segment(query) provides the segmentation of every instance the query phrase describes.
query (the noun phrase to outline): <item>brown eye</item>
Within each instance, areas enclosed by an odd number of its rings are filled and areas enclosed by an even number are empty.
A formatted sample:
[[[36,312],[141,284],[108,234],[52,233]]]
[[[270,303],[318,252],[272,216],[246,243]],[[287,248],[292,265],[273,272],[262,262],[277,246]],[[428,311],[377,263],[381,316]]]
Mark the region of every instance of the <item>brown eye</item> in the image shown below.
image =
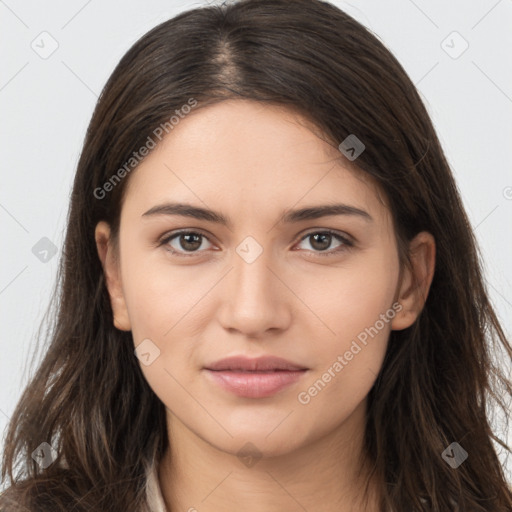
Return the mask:
[[[317,250],[323,251],[329,248],[331,244],[333,237],[332,235],[325,233],[318,233],[310,235],[311,243],[312,247]]]
[[[203,245],[203,241],[207,239],[205,235],[195,232],[180,232],[169,236],[162,240],[161,244],[166,246],[172,253],[186,255],[186,253],[191,253],[204,252],[199,250]]]
[[[301,240],[301,242],[308,239],[310,240],[309,244],[313,251],[323,256],[334,255],[353,246],[353,243],[347,238],[337,233],[329,231],[315,231],[317,232],[312,232],[304,236]],[[336,240],[339,244],[332,250],[328,250]]]
[[[178,240],[180,246],[187,251],[194,251],[200,248],[202,243],[201,236],[193,233],[189,234],[183,234],[179,235]]]

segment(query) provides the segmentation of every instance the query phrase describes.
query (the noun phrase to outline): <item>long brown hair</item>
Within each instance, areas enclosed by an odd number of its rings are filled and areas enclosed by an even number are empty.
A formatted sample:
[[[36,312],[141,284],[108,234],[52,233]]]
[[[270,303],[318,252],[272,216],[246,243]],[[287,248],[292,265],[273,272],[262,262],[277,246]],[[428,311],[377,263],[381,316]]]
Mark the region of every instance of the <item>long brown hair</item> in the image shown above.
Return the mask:
[[[488,416],[489,408],[499,406],[508,420],[507,400],[512,394],[511,384],[495,362],[496,354],[511,360],[512,351],[489,300],[476,242],[446,159],[424,105],[401,65],[371,32],[332,4],[315,0],[243,0],[234,4],[187,10],[146,33],[122,58],[103,89],[87,131],[74,182],[59,273],[59,292],[54,296],[55,314],[48,331],[48,350],[21,398],[8,426],[1,480],[10,486],[1,499],[3,510],[18,510],[59,511],[147,511],[144,491],[145,469],[150,461],[159,459],[167,446],[165,408],[145,381],[135,355],[131,333],[116,329],[93,233],[99,220],[106,220],[117,235],[122,199],[130,173],[108,188],[104,186],[161,125],[193,97],[200,107],[229,98],[243,98],[282,105],[300,111],[320,129],[329,143],[336,147],[350,134],[355,134],[367,147],[354,163],[375,178],[385,192],[391,208],[403,264],[407,264],[407,242],[421,230],[432,233],[436,241],[436,271],[422,314],[409,329],[391,332],[386,358],[369,397],[365,449],[382,484],[383,510],[445,511],[450,510],[511,511],[512,498],[496,448],[510,449],[492,432]],[[458,442],[470,456],[455,470],[440,455],[453,442]],[[30,455],[43,442],[49,443],[59,456],[44,470]]]

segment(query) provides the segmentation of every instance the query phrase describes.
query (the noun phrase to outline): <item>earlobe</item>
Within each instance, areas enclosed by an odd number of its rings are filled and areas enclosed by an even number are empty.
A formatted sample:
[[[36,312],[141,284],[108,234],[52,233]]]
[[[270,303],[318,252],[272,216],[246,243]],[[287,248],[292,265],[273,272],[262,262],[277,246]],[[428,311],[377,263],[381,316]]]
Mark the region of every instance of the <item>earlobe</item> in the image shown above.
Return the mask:
[[[401,304],[402,308],[399,313],[395,316],[391,324],[392,330],[401,330],[411,326],[416,320],[420,314],[426,301],[435,271],[435,239],[429,232],[421,232],[410,242],[409,251],[411,263],[411,268],[404,267],[402,277],[399,284],[399,289],[397,295],[397,301]]]
[[[130,331],[131,327],[123,291],[119,265],[111,241],[110,234],[111,236],[110,227],[105,221],[100,221],[97,225],[95,231],[95,238],[98,255],[102,265],[105,278],[105,282],[109,293],[111,305],[113,313],[113,324],[117,329],[125,331]]]

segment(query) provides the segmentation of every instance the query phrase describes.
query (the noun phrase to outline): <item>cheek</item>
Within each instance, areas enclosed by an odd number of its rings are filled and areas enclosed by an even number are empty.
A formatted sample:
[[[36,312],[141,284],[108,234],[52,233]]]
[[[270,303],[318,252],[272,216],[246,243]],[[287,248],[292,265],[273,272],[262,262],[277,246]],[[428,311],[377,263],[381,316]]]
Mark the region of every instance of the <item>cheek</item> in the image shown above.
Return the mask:
[[[311,375],[297,391],[294,398],[299,417],[309,418],[297,426],[297,435],[310,436],[313,432],[317,435],[328,432],[346,421],[365,400],[373,385],[381,368],[386,352],[390,329],[390,324],[380,319],[381,308],[374,304],[372,309],[368,307],[359,312],[358,316],[339,316],[339,322],[335,325],[338,335],[337,339],[317,348],[317,360],[322,362],[315,367]],[[347,332],[357,333],[353,336],[347,335]]]
[[[371,327],[392,307],[399,271],[397,257],[391,249],[388,251],[374,250],[348,260],[347,265],[329,269],[329,276],[325,271],[319,280],[313,273],[296,283],[302,283],[298,293],[323,322],[324,339],[329,340],[336,344],[337,349],[342,350],[355,338],[366,329]],[[379,321],[378,327],[381,331],[383,327]],[[389,326],[387,322],[385,331],[389,332]]]
[[[195,306],[208,292],[214,280],[211,274],[201,272],[193,266],[180,266],[173,265],[165,259],[165,255],[159,250],[145,252],[135,245],[127,242],[125,252],[126,256],[122,263],[123,283],[124,294],[131,323],[135,343],[144,338],[153,338],[164,343],[180,328],[183,320],[187,321],[190,315],[194,315]]]
[[[170,267],[159,265],[139,265],[130,279],[125,291],[128,310],[132,326],[133,343],[135,347],[150,340],[149,346],[157,355],[148,366],[141,360],[140,366],[146,380],[155,393],[166,406],[175,408],[182,404],[192,404],[187,390],[193,388],[194,380],[197,376],[197,338],[196,333],[202,330],[201,319],[197,316],[200,309],[198,302],[211,286],[203,286],[200,278],[192,279],[176,269],[172,272]]]
[[[179,384],[187,386],[197,373],[197,343],[205,326],[206,319],[202,305],[206,304],[208,292],[219,278],[210,272],[201,272],[192,265],[179,267],[173,266],[160,257],[151,257],[127,243],[122,264],[124,294],[131,323],[134,347],[144,342],[156,356],[148,366],[141,364],[141,368],[149,384],[160,398],[164,401],[170,396],[186,398],[183,388]]]
[[[330,418],[332,422],[339,421],[351,413],[369,392],[380,370],[386,352],[392,321],[396,313],[397,305],[393,306],[393,299],[398,276],[398,263],[393,252],[385,253],[381,252],[360,259],[349,268],[341,268],[335,279],[326,280],[321,293],[309,295],[310,303],[320,311],[319,316],[332,332],[325,330],[324,341],[310,347],[315,351],[316,359],[319,363],[310,379],[299,391],[296,401],[310,413],[321,416],[326,420]]]

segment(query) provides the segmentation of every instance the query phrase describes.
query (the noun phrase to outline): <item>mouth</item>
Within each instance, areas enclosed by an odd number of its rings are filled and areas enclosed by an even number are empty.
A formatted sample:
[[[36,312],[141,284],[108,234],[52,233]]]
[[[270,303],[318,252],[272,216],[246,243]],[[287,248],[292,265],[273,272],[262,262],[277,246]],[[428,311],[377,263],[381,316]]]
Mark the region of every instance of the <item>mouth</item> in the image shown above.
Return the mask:
[[[250,372],[294,371],[307,370],[307,367],[297,364],[282,358],[271,356],[264,356],[257,358],[250,358],[243,356],[232,356],[234,357],[225,358],[210,364],[204,368],[213,371],[227,371]]]
[[[251,371],[219,370],[211,370],[205,369],[206,373],[212,381],[224,389],[238,396],[248,398],[263,398],[271,396],[288,387],[300,380],[308,370],[285,370]]]
[[[210,380],[225,390],[238,396],[248,398],[262,398],[271,396],[300,380],[309,369],[281,358],[267,356],[255,359],[251,359],[244,357],[233,357],[221,360],[209,365],[203,369]]]

